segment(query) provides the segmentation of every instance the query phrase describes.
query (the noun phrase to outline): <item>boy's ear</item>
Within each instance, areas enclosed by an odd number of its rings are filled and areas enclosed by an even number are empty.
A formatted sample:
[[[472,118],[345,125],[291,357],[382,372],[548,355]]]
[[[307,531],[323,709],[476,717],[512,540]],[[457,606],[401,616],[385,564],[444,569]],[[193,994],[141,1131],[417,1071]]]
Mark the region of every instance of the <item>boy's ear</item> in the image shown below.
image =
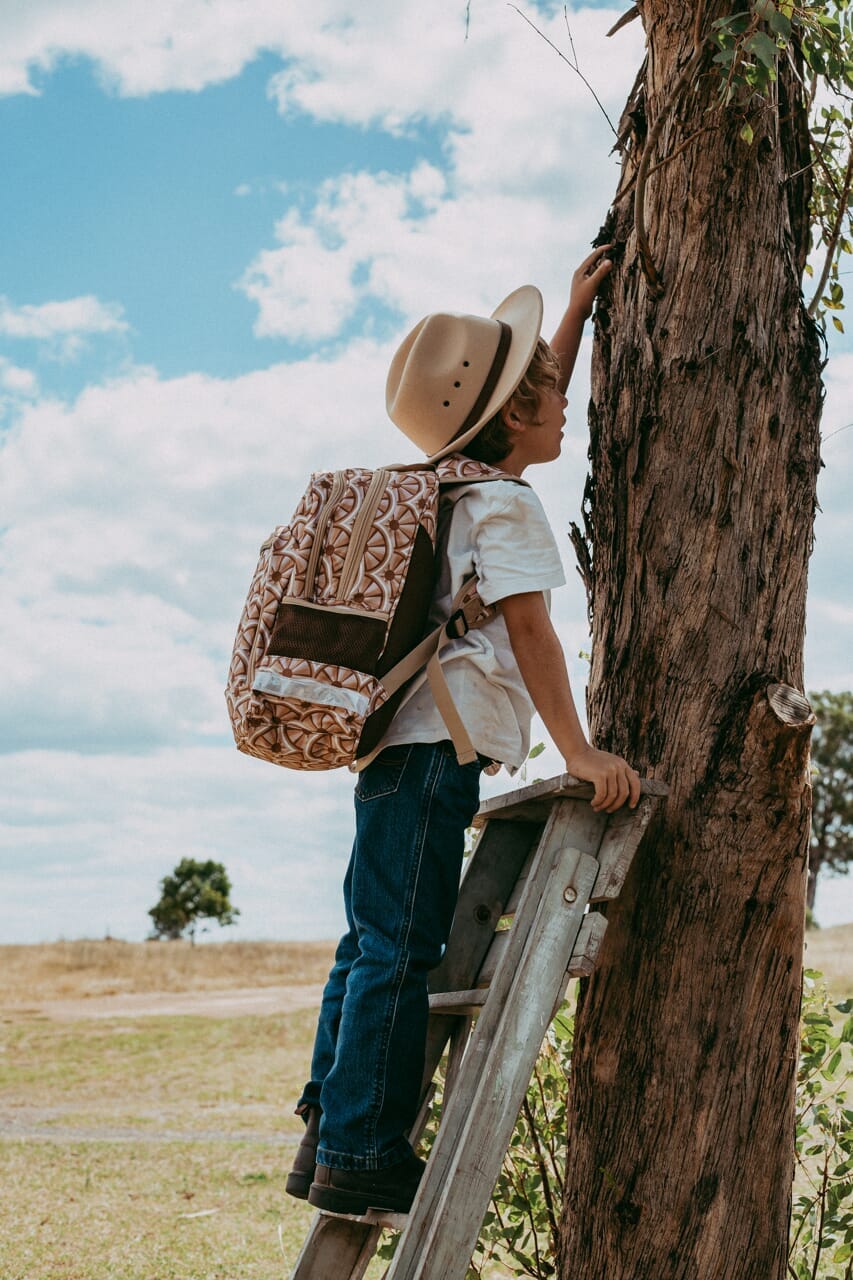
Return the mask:
[[[501,409],[501,413],[504,424],[510,431],[517,431],[521,430],[524,424],[522,419],[517,410],[511,401]]]

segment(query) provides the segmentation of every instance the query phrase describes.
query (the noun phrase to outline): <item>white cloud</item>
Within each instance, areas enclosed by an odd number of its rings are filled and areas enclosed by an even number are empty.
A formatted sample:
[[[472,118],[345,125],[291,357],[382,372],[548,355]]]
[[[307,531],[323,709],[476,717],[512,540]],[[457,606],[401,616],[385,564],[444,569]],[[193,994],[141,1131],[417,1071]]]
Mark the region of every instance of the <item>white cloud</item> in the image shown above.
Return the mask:
[[[232,901],[242,910],[238,929],[225,931],[221,937],[335,937],[343,928],[340,886],[351,846],[351,777],[347,771],[302,775],[247,759],[229,746],[159,751],[143,756],[82,755],[71,751],[35,751],[5,756],[0,791],[0,887],[5,901],[16,904],[0,926],[0,942],[30,941],[106,933],[140,940],[151,926],[145,910],[156,901],[159,881],[183,856],[223,860],[233,883]]]
[[[33,371],[16,365],[4,357],[0,357],[0,391],[4,392],[13,397],[31,398],[38,394],[38,381]]]
[[[431,165],[419,164],[408,176],[350,174],[323,182],[310,215],[292,208],[274,229],[283,248],[263,251],[249,267],[239,286],[259,305],[259,316],[254,330],[261,336],[273,335],[311,340],[335,336],[352,315],[361,299],[371,295],[396,307],[400,304],[400,284],[406,272],[406,245],[424,236],[423,211],[435,209],[445,190],[444,176]],[[365,274],[360,288],[354,281],[359,269]]]
[[[97,334],[126,332],[129,327],[123,316],[123,309],[118,304],[102,302],[91,294],[65,300],[15,306],[6,298],[0,296],[0,334],[8,338],[34,340],[48,345],[48,352],[65,361],[76,359],[85,348],[85,337]]]
[[[337,931],[339,887],[350,831],[349,775],[295,775],[245,759],[227,744],[222,687],[230,644],[260,540],[290,514],[311,469],[402,460],[416,455],[386,421],[383,404],[389,344],[362,338],[333,353],[228,380],[195,374],[169,380],[140,367],[103,386],[89,386],[71,405],[46,399],[22,408],[4,441],[0,503],[7,532],[0,548],[7,601],[0,618],[7,724],[19,723],[18,751],[5,755],[7,852],[19,869],[8,880],[21,939],[101,929],[141,937],[157,880],[184,854],[221,856],[232,872],[244,936],[330,936]],[[104,81],[123,95],[198,88],[233,76],[263,49],[279,52],[288,64],[269,89],[282,111],[404,134],[426,119],[443,131],[442,159],[424,163],[416,145],[401,172],[330,174],[310,196],[281,184],[289,207],[241,284],[258,307],[256,333],[319,342],[335,339],[364,303],[380,303],[409,323],[435,306],[486,311],[524,279],[542,285],[549,325],[561,314],[572,272],[605,211],[617,180],[609,131],[581,82],[507,5],[473,6],[471,39],[464,41],[464,2],[445,0],[428,8],[391,0],[354,8],[348,0],[318,0],[309,13],[273,0],[155,0],[142,8],[125,0],[34,0],[5,18],[0,93],[33,91],[28,76],[67,54],[94,58]],[[850,681],[851,621],[838,603],[853,541],[848,499],[853,430],[826,442],[809,622],[809,687]],[[562,462],[532,476],[555,527],[571,588],[555,595],[554,618],[570,656],[577,702],[582,706],[586,666],[571,656],[585,644],[585,604],[565,530],[579,506],[585,471],[586,346],[573,384],[570,430]],[[640,23],[606,41],[615,10],[582,10],[570,19],[580,59],[615,119],[641,57]],[[6,332],[75,347],[83,335],[126,328],[121,309],[87,297],[30,308],[4,305]],[[853,356],[830,363],[825,432],[845,424],[853,398]],[[20,399],[37,391],[33,374],[0,364],[0,386]],[[563,46],[562,12],[536,19]],[[551,752],[537,761],[537,773],[558,772],[560,761]],[[511,786],[505,775],[486,790]]]
[[[125,331],[128,327],[122,316],[122,308],[116,304],[104,303],[93,296],[87,295],[66,300],[15,307],[6,298],[0,298],[0,333],[10,337],[43,340],[60,335]]]
[[[539,282],[555,317],[563,310],[571,271],[597,231],[615,186],[615,166],[600,161],[612,145],[609,130],[585,85],[509,8],[480,14],[470,43],[460,40],[451,8],[426,27],[415,6],[395,6],[393,14],[372,7],[342,21],[331,21],[306,35],[301,57],[270,82],[282,111],[301,110],[320,120],[398,128],[423,118],[446,120],[446,173],[423,161],[404,174],[347,173],[324,181],[313,202],[294,203],[275,228],[280,246],[259,253],[239,284],[259,306],[257,333],[313,340],[334,337],[366,300],[390,306],[408,324],[430,308],[490,309],[523,279]],[[618,114],[642,51],[640,33],[628,33],[607,49],[609,75],[599,90],[614,117]],[[585,10],[571,18],[579,56],[604,53],[607,13]],[[539,20],[555,42],[567,43],[561,14]],[[417,47],[418,58],[404,55]]]
[[[123,95],[132,96],[175,90],[195,91],[235,76],[262,51],[279,52],[288,65],[271,87],[285,109],[404,131],[414,118],[438,118],[455,95],[475,94],[467,79],[478,60],[494,70],[492,109],[499,114],[501,94],[518,100],[548,87],[525,73],[524,50],[540,39],[506,6],[475,6],[466,42],[464,1],[438,0],[428,8],[385,0],[354,8],[345,0],[315,0],[308,21],[304,9],[272,0],[256,0],[250,5],[227,0],[153,0],[142,8],[132,0],[116,0],[107,7],[99,0],[30,0],[4,14],[4,41],[0,62],[0,93],[38,92],[38,75],[50,70],[64,57],[89,57],[95,62],[105,83]],[[619,9],[580,10],[571,18],[581,61],[591,58],[590,31],[614,59],[639,39],[632,27],[605,46],[604,34]],[[536,22],[564,47],[567,43],[561,13],[537,15]],[[503,82],[506,31],[521,54],[513,80]]]
[[[106,386],[89,388],[71,405],[45,400],[23,410],[5,439],[0,497],[6,528],[0,547],[5,602],[0,627],[5,712],[0,747],[53,747],[133,751],[222,733],[226,725],[222,693],[230,648],[259,546],[272,527],[290,517],[312,469],[392,460],[413,454],[380,410],[389,351],[375,344],[359,341],[335,359],[277,366],[230,381],[195,375],[164,381],[144,369]]]

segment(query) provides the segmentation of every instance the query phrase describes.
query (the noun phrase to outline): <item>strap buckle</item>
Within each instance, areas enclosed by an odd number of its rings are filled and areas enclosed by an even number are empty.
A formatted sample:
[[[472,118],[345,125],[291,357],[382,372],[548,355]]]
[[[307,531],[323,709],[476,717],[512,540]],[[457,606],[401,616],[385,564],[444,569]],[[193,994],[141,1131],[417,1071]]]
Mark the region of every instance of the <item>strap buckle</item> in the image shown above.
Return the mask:
[[[459,608],[449,617],[445,625],[445,633],[450,638],[456,639],[461,638],[468,634],[470,627],[469,623],[463,608]]]

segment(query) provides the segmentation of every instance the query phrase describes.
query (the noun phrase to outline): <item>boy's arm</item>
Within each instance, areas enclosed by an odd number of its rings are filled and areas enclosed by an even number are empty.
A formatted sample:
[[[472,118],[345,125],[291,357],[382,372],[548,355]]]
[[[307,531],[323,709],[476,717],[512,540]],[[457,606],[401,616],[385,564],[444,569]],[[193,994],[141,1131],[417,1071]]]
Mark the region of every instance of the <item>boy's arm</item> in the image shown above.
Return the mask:
[[[612,260],[601,256],[614,246],[607,244],[597,248],[582,262],[573,276],[568,307],[550,344],[552,349],[559,358],[561,369],[559,388],[564,395],[571,378],[583,332],[585,320],[591,315],[596,294],[603,280],[612,269]]]
[[[613,812],[630,799],[630,807],[635,807],[640,797],[640,777],[622,758],[593,748],[586,740],[576,711],[561,643],[555,631],[541,591],[511,595],[501,600],[500,605],[516,661],[530,696],[552,739],[564,758],[567,771],[576,777],[593,783],[595,787],[592,809]]]

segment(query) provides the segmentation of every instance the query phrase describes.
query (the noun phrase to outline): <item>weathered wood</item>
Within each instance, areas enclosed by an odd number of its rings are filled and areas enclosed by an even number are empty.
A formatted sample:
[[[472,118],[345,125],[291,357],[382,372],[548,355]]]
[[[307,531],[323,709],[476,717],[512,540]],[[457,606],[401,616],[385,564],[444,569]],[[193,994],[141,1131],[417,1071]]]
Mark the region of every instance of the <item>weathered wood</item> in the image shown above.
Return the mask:
[[[568,977],[588,977],[594,971],[607,928],[607,919],[599,912],[592,911],[586,914],[572,955],[567,970]]]
[[[496,797],[483,803],[473,821],[473,827],[482,828],[489,819],[502,819],[543,821],[548,814],[550,799],[560,797],[588,800],[594,796],[594,789],[590,783],[580,781],[569,774],[563,774]],[[651,778],[642,778],[641,783],[641,795],[660,798],[666,796],[670,790],[666,782]]]
[[[456,1014],[476,1014],[484,1004],[489,993],[486,988],[452,992],[436,993],[429,995],[429,1004],[430,1012],[444,1012]]]
[[[317,1214],[291,1280],[361,1280],[374,1253],[382,1226],[405,1231],[398,1256],[412,1233],[422,1241],[428,1232],[440,1254],[410,1271],[395,1263],[397,1280],[462,1277],[543,1035],[563,995],[567,978],[573,972],[588,972],[608,924],[599,913],[584,914],[586,898],[602,872],[594,855],[604,847],[614,865],[632,845],[627,824],[594,812],[587,803],[557,794],[541,810],[533,823],[514,817],[486,825],[465,870],[451,936],[442,964],[431,976],[430,1016],[425,1081],[429,1078],[420,1113],[410,1136],[415,1143],[427,1120],[435,1086],[431,1079],[448,1039],[450,1043],[441,1126],[422,1189],[410,1215],[375,1215],[363,1218]],[[441,1163],[450,1154],[455,1193],[442,1186]],[[495,927],[515,900],[519,901],[510,929],[495,933]],[[472,1164],[458,1163],[453,1146],[470,1144]],[[453,1271],[438,1270],[445,1255],[452,1258]],[[479,1098],[483,1081],[491,1082],[486,1096]],[[435,1212],[443,1219],[441,1229],[432,1220]],[[472,1015],[479,1020],[469,1036]],[[456,981],[459,987],[448,989],[443,984]]]
[[[533,855],[533,850],[531,850],[530,857],[520,873],[509,897],[504,907],[504,917],[515,913],[522,894],[530,862]]]
[[[549,841],[543,839],[542,874],[532,869],[527,892],[516,918],[516,928],[530,924],[518,956],[509,946],[492,985],[496,998],[488,1002],[475,1027],[468,1052],[471,1065],[450,1098],[412,1212],[412,1218],[395,1255],[387,1280],[463,1280],[515,1120],[548,1024],[551,1007],[564,986],[566,969],[582,922],[585,903],[599,869],[596,860],[570,847],[571,825],[569,815],[559,815]],[[571,801],[555,802],[556,813]]]
[[[445,954],[440,965],[430,973],[429,988],[431,992],[468,989],[476,985],[477,975],[518,874],[542,833],[544,822],[514,821],[510,823],[488,824],[464,871],[452,927]],[[422,1089],[426,1089],[438,1065],[448,1039],[453,1032],[456,1019],[453,1015],[434,1015],[429,1022]]]
[[[601,870],[593,891],[591,901],[596,902],[616,897],[621,890],[635,853],[651,819],[654,802],[648,798],[643,798],[635,811],[623,808],[611,815],[597,855]]]
[[[485,987],[489,985],[501,961],[504,952],[508,944],[511,930],[496,932],[482,965],[477,976],[476,987]]]
[[[382,1228],[363,1220],[318,1212],[315,1216],[291,1273],[292,1279],[321,1280],[339,1277],[343,1280],[362,1280],[378,1246]]]
[[[471,1030],[471,1017],[458,1019],[450,1038],[445,1075],[445,1095],[452,1093],[462,1068]]]
[[[670,110],[698,34],[711,58],[711,24],[746,5],[645,0],[639,6],[649,50],[618,128],[622,166],[619,198],[602,228],[601,241],[615,242],[614,263],[598,301],[589,411],[591,476],[584,503],[586,530],[577,532],[587,572],[593,628],[588,714],[593,742],[670,781],[670,801],[655,813],[620,894],[607,908],[608,930],[597,970],[580,991],[567,1122],[569,1146],[558,1276],[594,1280],[784,1280],[793,1168],[794,1099],[809,803],[807,717],[785,724],[767,698],[772,684],[801,690],[806,571],[812,541],[819,445],[821,347],[799,291],[809,243],[809,190],[814,170],[803,104],[803,68],[796,42],[780,61],[772,93],[742,99],[719,111],[720,69],[708,60]],[[655,298],[638,257],[633,207],[638,167],[645,156],[651,162],[644,204],[650,251],[665,286]],[[755,134],[751,146],[739,137],[745,118]]]
[[[432,990],[473,985],[515,880],[542,832],[544,821],[491,824],[484,830],[465,867],[451,933],[442,963],[429,977]],[[290,1278],[296,1280],[360,1280],[378,1244],[379,1230],[360,1219],[354,1220],[335,1215],[316,1214]],[[427,1095],[432,1096],[432,1079],[447,1044],[460,1020],[452,1015],[430,1017],[422,1091],[424,1099],[416,1126],[417,1131],[428,1113]]]

